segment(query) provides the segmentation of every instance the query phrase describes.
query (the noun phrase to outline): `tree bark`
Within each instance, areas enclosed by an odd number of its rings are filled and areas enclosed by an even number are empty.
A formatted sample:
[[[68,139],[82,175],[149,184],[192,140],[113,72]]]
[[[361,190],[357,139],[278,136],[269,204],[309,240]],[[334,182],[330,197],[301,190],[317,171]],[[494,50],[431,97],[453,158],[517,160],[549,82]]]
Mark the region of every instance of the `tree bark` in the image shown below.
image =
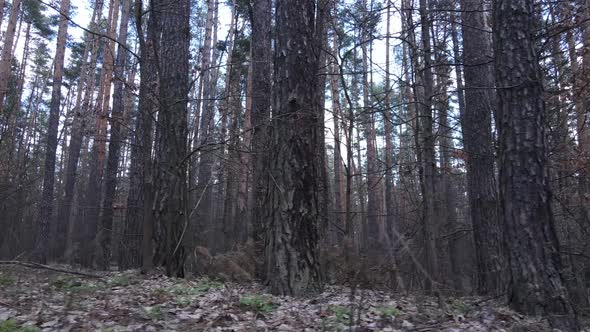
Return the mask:
[[[465,109],[461,120],[464,148],[466,153],[467,179],[467,188],[477,262],[477,292],[482,295],[499,295],[505,293],[506,281],[506,264],[500,220],[498,214],[497,182],[494,167],[494,152],[492,128],[492,118],[496,108],[496,97],[494,92],[493,53],[490,29],[485,22],[483,2],[476,0],[462,0],[461,5],[463,22],[462,27],[464,51],[463,56],[465,79]]]
[[[541,73],[536,52],[533,33],[536,19],[533,0],[513,0],[494,2],[494,41],[500,139],[500,196],[509,256],[511,279],[509,301],[512,308],[526,314],[547,316],[552,326],[565,331],[578,331],[576,318],[560,273],[561,262],[551,206],[551,192],[549,186],[547,164],[547,148],[545,126],[545,109]]]
[[[88,183],[86,189],[86,207],[87,205],[86,221],[87,227],[84,236],[82,245],[84,249],[82,254],[85,258],[83,264],[89,266],[96,264],[102,264],[102,254],[97,235],[105,230],[99,224],[100,211],[101,207],[102,186],[104,174],[106,144],[107,134],[107,123],[109,108],[111,85],[113,76],[114,56],[115,49],[113,41],[109,39],[105,43],[103,51],[103,62],[99,87],[99,91],[97,95],[95,107],[96,114],[95,121],[93,143],[90,154],[89,173]],[[119,0],[110,0],[109,13],[107,20],[107,35],[112,39],[116,39],[116,34],[119,11]]]
[[[190,32],[189,23],[190,11],[189,0],[162,0],[156,4],[166,9],[159,12],[161,37],[160,58],[160,98],[161,106],[158,122],[161,129],[156,148],[156,161],[157,165],[155,175],[156,192],[155,197],[155,222],[159,227],[165,243],[159,244],[163,251],[163,262],[168,276],[183,277],[185,255],[183,241],[183,228],[188,225],[186,176],[187,172],[187,108],[189,84],[189,50]]]
[[[271,59],[272,45],[271,40],[272,4],[271,0],[257,0],[253,2],[251,22],[252,26],[251,60],[252,76],[252,105],[251,109],[252,149],[251,163],[252,167],[252,201],[253,207],[251,223],[252,225],[251,236],[258,253],[262,255],[265,229],[264,218],[266,214],[270,183],[268,166],[269,160],[269,153],[270,135],[268,126],[270,118],[271,102]]]
[[[94,86],[94,76],[95,63],[99,53],[98,46],[98,37],[92,34],[86,34],[86,42],[78,87],[76,103],[73,111],[74,115],[72,131],[68,151],[68,158],[65,173],[64,194],[61,198],[58,210],[58,223],[64,233],[59,236],[65,236],[64,241],[59,241],[56,251],[60,257],[64,252],[72,243],[71,235],[73,230],[70,221],[74,196],[74,192],[83,138],[86,127],[86,119],[88,111],[88,105]],[[100,0],[95,3],[92,19],[90,25],[93,32],[97,33],[102,10],[103,1]],[[90,62],[86,61],[90,55]],[[84,92],[85,98],[81,99]],[[76,233],[82,229],[78,228]],[[71,253],[65,255],[70,256]]]
[[[8,90],[8,86],[11,75],[11,67],[13,54],[12,49],[13,44],[16,31],[17,20],[19,15],[21,0],[13,0],[10,12],[4,39],[4,43],[0,60],[0,115],[2,115],[4,107],[4,101]],[[0,11],[3,11],[3,7],[0,7]]]
[[[277,2],[276,17],[275,88],[273,126],[273,144],[270,169],[272,182],[268,184],[269,196],[269,203],[267,223],[266,257],[267,276],[271,292],[286,295],[299,295],[319,291],[322,287],[318,248],[320,223],[326,211],[322,194],[322,184],[323,165],[319,157],[323,150],[323,143],[319,131],[323,131],[324,123],[320,122],[322,109],[318,109],[316,94],[319,87],[318,71],[319,61],[319,44],[316,38],[315,23],[316,1],[309,0],[298,2]]]
[[[119,30],[117,55],[114,72],[114,84],[113,103],[111,121],[110,139],[105,179],[105,186],[103,200],[102,231],[98,233],[102,254],[102,267],[107,270],[110,264],[111,252],[111,242],[113,223],[114,205],[116,196],[117,178],[121,147],[123,115],[125,111],[124,98],[125,69],[127,62],[128,54],[126,50],[128,27],[131,5],[131,0],[122,0],[121,22]]]
[[[207,148],[207,145],[215,142],[214,131],[215,109],[214,96],[215,88],[217,83],[215,79],[216,49],[217,37],[216,39],[218,3],[214,0],[207,0],[208,12],[207,16],[205,37],[203,49],[203,57],[201,67],[203,77],[202,86],[202,113],[199,134],[199,146],[200,150],[198,166],[198,174],[196,195],[200,198],[200,203],[196,210],[197,226],[201,235],[199,238],[202,245],[206,245],[213,244],[213,236],[204,236],[214,231],[212,220],[213,216],[212,200],[213,196],[212,187],[212,180],[214,160],[213,152],[215,148]]]
[[[57,140],[61,97],[61,89],[63,76],[65,48],[67,37],[68,20],[63,17],[60,17],[56,47],[52,91],[52,95],[49,109],[49,113],[47,139],[45,154],[44,175],[43,188],[38,221],[39,225],[39,234],[37,239],[37,243],[33,258],[43,264],[47,263],[47,252],[49,248],[50,225],[52,221],[55,175],[55,166],[58,138]],[[69,13],[70,4],[70,0],[62,0],[60,4],[60,13]]]
[[[436,291],[439,275],[439,269],[436,250],[436,227],[435,202],[434,198],[435,188],[436,165],[434,144],[432,106],[433,91],[432,56],[430,36],[431,19],[429,13],[428,0],[420,0],[421,43],[423,58],[423,63],[420,69],[420,83],[423,87],[418,96],[419,106],[418,131],[418,146],[420,159],[419,166],[422,197],[423,238],[425,249],[425,262],[428,275],[425,281],[425,291],[430,292]]]

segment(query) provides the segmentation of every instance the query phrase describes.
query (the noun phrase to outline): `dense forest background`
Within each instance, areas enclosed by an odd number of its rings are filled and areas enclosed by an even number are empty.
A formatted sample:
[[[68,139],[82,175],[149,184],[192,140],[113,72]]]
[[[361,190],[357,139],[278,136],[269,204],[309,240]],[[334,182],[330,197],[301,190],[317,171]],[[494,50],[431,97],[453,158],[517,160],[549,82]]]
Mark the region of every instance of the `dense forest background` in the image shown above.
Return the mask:
[[[139,268],[145,273],[162,266],[169,277],[209,274],[230,279],[262,279],[274,294],[301,295],[319,290],[327,283],[352,284],[395,291],[506,297],[515,310],[528,314],[549,316],[553,326],[576,331],[576,313],[584,314],[590,306],[590,128],[590,1],[476,0],[275,0],[91,0],[86,3],[67,0],[0,0],[1,43],[0,76],[0,258],[10,261],[66,264],[99,270]]]

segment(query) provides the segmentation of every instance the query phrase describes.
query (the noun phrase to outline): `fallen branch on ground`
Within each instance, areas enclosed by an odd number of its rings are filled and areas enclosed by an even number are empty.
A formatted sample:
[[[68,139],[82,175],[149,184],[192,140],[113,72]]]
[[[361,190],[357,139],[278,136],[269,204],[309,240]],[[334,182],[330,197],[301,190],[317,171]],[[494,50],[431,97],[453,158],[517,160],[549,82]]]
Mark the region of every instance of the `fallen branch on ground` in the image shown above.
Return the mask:
[[[90,274],[82,272],[75,271],[57,268],[37,263],[25,262],[17,261],[11,260],[13,261],[0,261],[0,265],[17,265],[29,268],[44,269],[52,271],[57,272],[76,275],[85,277],[89,278],[102,279],[102,277],[97,275]]]

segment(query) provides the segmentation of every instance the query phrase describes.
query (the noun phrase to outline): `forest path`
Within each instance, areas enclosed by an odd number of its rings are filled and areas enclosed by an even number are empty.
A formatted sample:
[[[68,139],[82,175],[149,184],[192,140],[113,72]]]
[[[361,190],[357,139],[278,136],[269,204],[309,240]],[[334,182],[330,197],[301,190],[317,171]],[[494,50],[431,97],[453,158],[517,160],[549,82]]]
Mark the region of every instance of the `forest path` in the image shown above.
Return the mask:
[[[104,273],[101,281],[51,271],[13,266],[0,266],[0,332],[66,331],[350,331],[351,324],[355,331],[551,331],[544,320],[524,317],[515,313],[496,302],[473,297],[445,299],[444,310],[440,308],[437,300],[432,298],[409,296],[393,296],[385,292],[363,290],[351,297],[351,290],[343,287],[328,287],[322,294],[307,298],[276,297],[265,293],[260,285],[254,284],[241,285],[204,279],[186,280],[154,276],[140,276],[137,271]]]

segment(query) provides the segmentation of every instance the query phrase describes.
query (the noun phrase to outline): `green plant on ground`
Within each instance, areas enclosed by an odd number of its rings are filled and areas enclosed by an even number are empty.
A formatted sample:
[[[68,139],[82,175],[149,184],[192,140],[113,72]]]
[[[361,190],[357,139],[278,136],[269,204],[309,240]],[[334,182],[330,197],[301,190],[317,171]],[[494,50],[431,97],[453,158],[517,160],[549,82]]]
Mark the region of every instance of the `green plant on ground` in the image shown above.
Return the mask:
[[[168,294],[168,290],[164,288],[156,288],[152,290],[152,295],[156,297],[160,297],[161,296],[166,295]]]
[[[183,296],[178,296],[176,299],[176,304],[180,306],[181,307],[187,307],[193,302],[191,297]]]
[[[331,305],[329,308],[330,310],[333,314],[337,322],[345,324],[345,323],[349,322],[351,316],[350,315],[350,308],[340,305]]]
[[[61,291],[75,293],[91,293],[104,288],[104,285],[96,282],[83,282],[79,280],[69,277],[61,277],[56,279],[50,283],[50,287],[57,291]]]
[[[51,282],[50,285],[53,289],[60,291],[66,291],[82,286],[82,283],[78,280],[75,279],[71,277],[59,277]]]
[[[223,283],[206,278],[200,280],[194,285],[187,284],[181,283],[170,286],[167,290],[170,293],[177,295],[200,295],[209,291],[219,289],[223,287]]]
[[[0,286],[4,286],[5,287],[13,285],[15,283],[15,279],[13,277],[2,274],[0,274]]]
[[[275,307],[274,303],[269,298],[259,295],[256,294],[252,295],[247,295],[241,298],[240,299],[240,304],[247,309],[252,310],[258,313],[267,313],[273,311]]]
[[[224,284],[221,282],[216,280],[212,280],[208,278],[204,278],[199,281],[196,288],[203,292],[206,292],[211,290],[215,290],[223,288]]]
[[[157,305],[149,309],[147,313],[149,317],[155,320],[160,320],[164,319],[164,312],[162,311],[162,307],[159,305]]]
[[[27,326],[19,327],[15,321],[11,319],[9,319],[2,322],[0,322],[0,332],[36,332],[40,331],[37,327],[33,326]]]
[[[82,293],[86,294],[87,293],[91,293],[95,292],[104,288],[104,286],[100,284],[91,282],[87,283],[80,283],[79,285],[73,286],[69,290],[73,293]]]
[[[472,309],[471,305],[460,300],[457,299],[453,301],[452,306],[453,309],[460,312],[464,314],[468,312]]]
[[[388,318],[400,316],[402,313],[400,310],[393,306],[383,306],[377,308],[377,311],[381,317],[382,318]]]
[[[108,285],[112,286],[110,287],[128,286],[132,283],[130,278],[128,277],[130,276],[120,275],[112,278],[107,281]]]

